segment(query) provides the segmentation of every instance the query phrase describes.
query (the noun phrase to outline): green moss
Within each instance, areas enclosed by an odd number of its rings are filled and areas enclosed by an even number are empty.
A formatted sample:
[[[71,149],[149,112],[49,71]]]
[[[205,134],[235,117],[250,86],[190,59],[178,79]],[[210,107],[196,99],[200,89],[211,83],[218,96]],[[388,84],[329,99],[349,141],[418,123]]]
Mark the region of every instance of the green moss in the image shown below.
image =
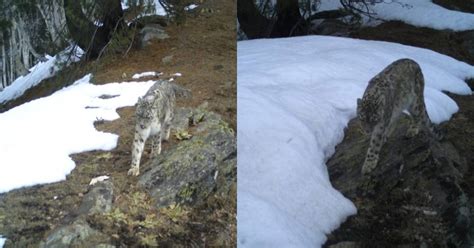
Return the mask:
[[[93,163],[85,163],[87,164],[83,164],[80,169],[81,171],[81,173],[86,174],[94,174],[96,172],[98,165],[99,164]]]
[[[228,123],[222,120],[220,120],[218,125],[220,129],[221,130],[225,132],[230,132],[228,133],[234,134],[234,130],[230,127]]]
[[[158,217],[154,214],[150,214],[146,216],[145,220],[137,222],[138,225],[144,228],[151,229],[158,227],[162,224],[157,218]]]
[[[195,125],[203,121],[204,121],[205,115],[205,113],[201,112],[202,113],[197,113],[194,118],[193,121],[194,119],[194,123]]]
[[[143,235],[145,236],[139,235],[140,242],[140,245],[147,247],[158,247],[157,238],[157,236],[153,234],[149,234],[147,235]]]
[[[168,207],[160,209],[161,214],[162,214],[170,219],[175,223],[179,221],[179,220],[186,219],[189,213],[188,211],[178,204],[172,204]]]
[[[97,154],[96,160],[107,160],[113,157],[113,154],[110,152],[104,152],[106,153],[102,153],[98,155]]]
[[[180,198],[184,201],[191,201],[193,196],[195,193],[196,189],[195,185],[190,185],[188,184],[179,191],[177,195],[178,195],[179,199]]]
[[[191,138],[192,136],[192,134],[187,130],[178,130],[175,132],[175,136],[178,140],[182,141],[180,140],[187,140]]]
[[[129,223],[128,216],[118,208],[114,208],[111,212],[105,214],[106,218],[114,223],[121,224],[127,224]]]

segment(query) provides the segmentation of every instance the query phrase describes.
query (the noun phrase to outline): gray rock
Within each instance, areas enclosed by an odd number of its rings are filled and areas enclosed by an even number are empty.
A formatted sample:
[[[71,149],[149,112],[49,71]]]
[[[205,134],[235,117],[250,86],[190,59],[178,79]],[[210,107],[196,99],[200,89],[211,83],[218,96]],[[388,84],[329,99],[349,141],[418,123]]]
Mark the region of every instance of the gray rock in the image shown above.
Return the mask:
[[[314,34],[323,35],[339,36],[344,37],[348,37],[351,29],[351,25],[347,24],[340,20],[336,19],[326,19],[328,20],[323,20],[320,24],[315,26],[312,30]]]
[[[101,232],[90,227],[86,220],[87,215],[101,213],[105,213],[110,211],[112,206],[113,192],[113,184],[109,181],[104,181],[95,184],[91,190],[85,195],[79,208],[76,212],[75,217],[71,222],[71,223],[60,226],[52,231],[50,233],[44,241],[40,243],[40,247],[44,248],[49,247],[55,248],[70,247],[98,247],[107,248],[116,247],[109,244],[109,238]]]
[[[473,245],[471,234],[474,229],[470,221],[472,217],[470,210],[472,207],[462,185],[466,185],[463,176],[469,169],[465,159],[460,156],[454,146],[448,141],[436,141],[429,132],[424,131],[412,138],[405,138],[404,135],[408,127],[408,118],[403,117],[397,125],[392,134],[382,148],[378,165],[370,176],[362,176],[361,169],[368,146],[369,138],[360,132],[358,120],[352,120],[349,124],[345,138],[336,148],[336,152],[327,163],[332,185],[355,203],[358,209],[358,214],[352,217],[330,236],[329,243],[334,243],[345,240],[352,240],[360,242],[362,246],[379,247],[385,247],[389,244],[398,247],[404,246],[417,247],[425,243],[430,247],[467,247]]]
[[[358,248],[360,247],[358,243],[349,241],[342,241],[344,242],[340,242],[336,244],[331,245],[327,248]]]
[[[169,35],[167,34],[162,26],[158,24],[147,24],[146,26],[141,29],[139,33],[141,38],[140,41],[141,47],[144,47],[150,44],[152,40],[163,40],[169,38]]]
[[[86,215],[98,213],[105,213],[110,212],[112,207],[113,191],[113,184],[109,181],[104,181],[95,184],[93,188],[85,195],[80,206],[78,210],[78,215]]]
[[[232,175],[236,170],[236,144],[234,131],[223,121],[219,115],[209,112],[202,108],[193,110],[189,109],[180,110],[175,117],[175,123],[181,123],[181,127],[186,123],[194,123],[195,125],[192,130],[193,137],[189,140],[182,141],[174,147],[164,151],[161,156],[145,165],[144,168],[150,168],[141,175],[139,180],[139,184],[148,190],[157,203],[158,207],[166,206],[175,203],[199,203],[206,199],[210,194],[218,188],[228,189],[232,183]]]
[[[172,62],[174,56],[172,55],[168,55],[170,56],[166,56],[162,58],[162,62],[164,65],[169,64]]]
[[[70,224],[60,227],[55,230],[47,237],[45,241],[41,243],[39,247],[44,248],[48,247],[49,248],[84,247],[105,247],[109,248],[116,247],[111,245],[107,244],[108,238],[97,230],[93,229],[88,225],[86,221],[82,219],[79,219]]]

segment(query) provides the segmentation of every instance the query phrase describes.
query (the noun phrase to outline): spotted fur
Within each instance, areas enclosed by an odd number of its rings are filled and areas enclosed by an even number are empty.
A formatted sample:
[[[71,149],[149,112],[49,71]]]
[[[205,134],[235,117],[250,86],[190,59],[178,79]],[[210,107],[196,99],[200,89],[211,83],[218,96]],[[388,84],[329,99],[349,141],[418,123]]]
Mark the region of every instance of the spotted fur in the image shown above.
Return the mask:
[[[190,91],[182,88],[175,84],[168,81],[159,80],[147,92],[143,97],[139,98],[136,109],[136,119],[135,132],[132,149],[132,156],[131,167],[127,174],[131,175],[138,176],[140,161],[146,140],[150,137],[152,140],[152,156],[155,157],[161,153],[161,144],[162,140],[168,140],[170,136],[171,124],[174,115],[176,95],[181,96],[190,96]]]
[[[370,143],[362,169],[362,174],[368,174],[377,166],[379,155],[382,145],[386,142],[387,136],[394,124],[405,110],[410,113],[411,120],[411,124],[407,132],[407,137],[412,137],[418,134],[420,128],[426,128],[434,134],[437,139],[441,139],[441,135],[435,126],[431,122],[428,116],[424,102],[424,80],[421,69],[415,61],[408,59],[401,59],[392,63],[370,81],[362,99],[357,99],[357,112],[361,125],[362,130],[367,134],[371,134]]]

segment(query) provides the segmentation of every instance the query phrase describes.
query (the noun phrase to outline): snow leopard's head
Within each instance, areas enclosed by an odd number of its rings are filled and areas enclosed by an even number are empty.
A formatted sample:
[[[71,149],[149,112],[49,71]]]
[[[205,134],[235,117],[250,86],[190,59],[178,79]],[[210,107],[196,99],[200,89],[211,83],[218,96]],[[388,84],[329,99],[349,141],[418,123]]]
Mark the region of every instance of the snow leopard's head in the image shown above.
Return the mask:
[[[357,99],[357,114],[360,122],[361,128],[362,131],[366,134],[371,134],[373,130],[377,123],[379,123],[381,119],[381,114],[379,110],[378,105],[376,102],[368,100],[369,99]]]
[[[136,121],[136,128],[144,129],[153,119],[153,112],[152,108],[153,108],[154,101],[153,97],[148,96],[144,96],[139,98],[137,104],[135,115]]]

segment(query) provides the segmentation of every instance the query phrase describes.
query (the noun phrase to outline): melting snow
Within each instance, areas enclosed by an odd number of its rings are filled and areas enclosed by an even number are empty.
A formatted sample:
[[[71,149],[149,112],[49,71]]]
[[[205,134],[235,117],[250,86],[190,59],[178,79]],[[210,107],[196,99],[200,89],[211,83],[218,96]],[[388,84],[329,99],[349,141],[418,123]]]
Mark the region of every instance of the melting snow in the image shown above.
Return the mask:
[[[110,150],[116,146],[118,137],[116,134],[101,132],[95,129],[93,123],[97,120],[113,120],[119,118],[116,109],[120,107],[134,105],[139,97],[145,94],[154,81],[121,83],[114,83],[102,85],[89,84],[91,75],[89,74],[68,87],[56,92],[50,96],[29,102],[0,114],[0,166],[0,193],[16,188],[38,184],[54,182],[64,180],[66,175],[75,167],[75,163],[68,155],[93,150]],[[113,98],[101,99],[102,95],[119,95]]]
[[[89,185],[94,185],[99,182],[101,182],[105,180],[109,179],[109,176],[103,175],[105,176],[101,176],[93,178],[90,182]]]
[[[185,7],[184,9],[187,11],[191,10],[199,6],[195,4],[190,4],[190,5]]]
[[[135,74],[131,77],[134,79],[138,79],[143,77],[158,76],[162,75],[163,73],[156,72],[152,71],[148,72],[146,72]]]
[[[38,84],[43,80],[51,77],[55,75],[64,65],[64,63],[69,64],[69,63],[78,61],[84,52],[77,46],[73,52],[72,50],[72,56],[70,56],[73,46],[70,46],[64,50],[57,55],[53,57],[46,55],[46,61],[40,62],[31,68],[29,69],[30,73],[24,76],[19,77],[2,91],[0,93],[0,104],[7,101],[14,99],[20,96],[28,89]],[[70,58],[70,61],[67,60]]]
[[[449,29],[457,31],[464,31],[474,29],[474,14],[449,10],[438,5],[429,0],[394,0],[392,1],[386,1],[368,7],[376,13],[377,13],[377,17],[386,20],[398,20],[416,26],[433,28],[434,29]],[[320,7],[319,11],[340,8],[342,7],[339,1],[329,0],[323,0]]]

